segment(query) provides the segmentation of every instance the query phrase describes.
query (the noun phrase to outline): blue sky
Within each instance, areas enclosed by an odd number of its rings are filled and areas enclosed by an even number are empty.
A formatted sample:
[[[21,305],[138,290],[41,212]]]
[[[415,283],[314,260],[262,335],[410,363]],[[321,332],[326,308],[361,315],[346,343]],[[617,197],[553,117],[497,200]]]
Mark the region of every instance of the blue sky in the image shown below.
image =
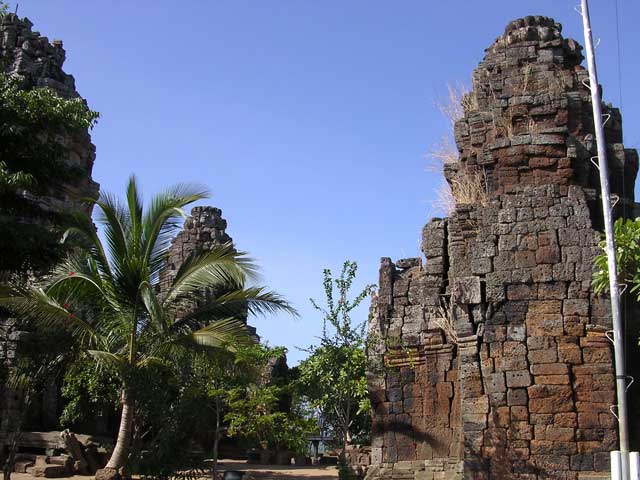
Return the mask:
[[[261,264],[265,283],[291,300],[302,314],[298,321],[282,316],[251,320],[269,344],[289,346],[290,365],[306,356],[294,347],[312,344],[321,330],[321,318],[309,305],[308,297],[322,299],[322,268],[338,270],[345,259],[355,260],[360,264],[359,285],[376,282],[380,256],[399,258],[419,255],[419,232],[432,214],[438,175],[426,171],[425,153],[447,133],[448,126],[433,103],[446,95],[446,83],[466,82],[487,48],[510,20],[534,13],[553,17],[564,25],[564,35],[583,42],[580,17],[573,10],[576,0],[399,1],[345,0],[122,1],[20,0],[19,15],[29,17],[44,36],[63,39],[67,54],[66,71],[75,75],[78,90],[102,116],[92,135],[98,151],[93,177],[108,191],[122,192],[128,174],[137,173],[147,195],[178,181],[204,182],[215,194],[207,203],[221,208],[238,248],[246,250]],[[618,0],[621,16],[623,112],[627,147],[640,145],[640,93],[638,89],[640,37],[633,22],[640,17],[640,3],[630,0]],[[619,105],[615,0],[592,1],[594,35],[603,39],[597,51],[600,79],[605,88],[605,99]],[[363,307],[356,316],[364,321],[368,312]]]

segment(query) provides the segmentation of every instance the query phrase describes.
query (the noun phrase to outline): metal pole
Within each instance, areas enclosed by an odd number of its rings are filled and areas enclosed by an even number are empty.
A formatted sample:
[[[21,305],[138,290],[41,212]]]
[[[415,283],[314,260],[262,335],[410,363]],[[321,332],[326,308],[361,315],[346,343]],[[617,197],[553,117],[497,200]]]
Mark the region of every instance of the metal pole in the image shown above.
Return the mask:
[[[619,428],[619,445],[621,454],[622,480],[629,480],[629,458],[628,417],[626,395],[626,381],[622,318],[621,320],[619,287],[618,289],[615,243],[613,233],[613,223],[610,198],[607,155],[602,118],[602,112],[589,11],[588,0],[581,0],[581,11],[583,22],[587,62],[589,74],[589,82],[591,94],[597,148],[606,241],[610,287],[610,297],[613,327],[613,339],[615,358],[618,424]]]

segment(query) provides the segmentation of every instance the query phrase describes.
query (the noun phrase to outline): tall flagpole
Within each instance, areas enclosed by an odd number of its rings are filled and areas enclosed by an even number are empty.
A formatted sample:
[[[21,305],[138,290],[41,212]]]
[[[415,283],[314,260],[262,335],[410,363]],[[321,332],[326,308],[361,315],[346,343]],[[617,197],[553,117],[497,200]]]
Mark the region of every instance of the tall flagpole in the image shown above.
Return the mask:
[[[619,288],[617,278],[617,272],[613,226],[606,145],[602,117],[602,107],[595,59],[588,0],[581,0],[581,13],[583,22],[587,62],[589,74],[589,83],[591,94],[597,149],[606,242],[610,288],[610,299],[612,315],[617,397],[617,413],[619,432],[619,446],[621,454],[622,480],[629,480],[630,476],[629,467],[629,457],[628,416],[626,396],[627,380],[625,369],[623,326],[621,317]]]

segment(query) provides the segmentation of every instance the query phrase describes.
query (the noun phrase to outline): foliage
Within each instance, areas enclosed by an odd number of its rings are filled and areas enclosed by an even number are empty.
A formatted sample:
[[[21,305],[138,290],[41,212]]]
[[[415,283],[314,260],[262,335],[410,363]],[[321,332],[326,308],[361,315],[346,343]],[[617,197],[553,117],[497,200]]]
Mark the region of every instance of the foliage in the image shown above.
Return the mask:
[[[312,299],[312,305],[323,314],[323,333],[318,346],[314,346],[309,349],[310,355],[299,367],[300,374],[299,387],[312,406],[319,410],[326,424],[332,428],[339,436],[344,447],[355,438],[366,436],[368,431],[370,406],[367,389],[366,376],[366,357],[364,349],[366,340],[365,322],[353,324],[351,313],[374,289],[375,285],[368,285],[352,300],[348,299],[350,289],[356,276],[357,264],[351,261],[345,261],[339,278],[333,279],[330,269],[324,270],[324,287],[326,299],[326,307],[321,307]],[[334,293],[334,287],[337,291],[337,299]]]
[[[134,427],[132,451],[130,455],[129,468],[145,479],[187,478],[202,478],[210,468],[203,460],[214,458],[212,447],[216,435],[223,436],[225,425],[216,426],[217,418],[224,413],[226,407],[227,387],[249,384],[259,377],[256,366],[252,360],[259,356],[253,352],[266,350],[260,345],[239,346],[237,353],[220,350],[207,350],[188,352],[168,363],[150,365],[146,373],[137,380],[136,415]]]
[[[0,194],[5,194],[10,192],[14,192],[19,189],[28,189],[33,183],[33,177],[31,174],[20,171],[14,173],[10,173],[5,162],[0,161]]]
[[[6,384],[15,394],[23,406],[17,414],[7,417],[7,423],[3,424],[4,432],[4,445],[8,446],[8,449],[3,449],[4,458],[3,465],[3,480],[10,480],[14,468],[19,438],[24,430],[28,428],[28,415],[31,406],[43,390],[48,381],[59,373],[61,366],[64,362],[64,355],[55,350],[49,351],[40,349],[41,343],[36,341],[33,345],[33,337],[21,338],[19,345],[19,354],[13,364],[11,370],[4,373]]]
[[[120,378],[123,410],[118,439],[107,468],[119,468],[125,463],[135,416],[135,398],[143,393],[137,388],[142,380],[154,375],[156,366],[171,363],[187,350],[212,347],[233,350],[240,344],[251,343],[243,321],[245,314],[277,311],[296,312],[281,297],[260,287],[245,287],[246,280],[254,276],[256,268],[243,252],[238,252],[230,245],[214,246],[209,251],[193,254],[181,265],[168,289],[159,297],[160,273],[165,266],[168,249],[179,220],[185,217],[183,207],[206,196],[206,191],[186,185],[179,185],[155,196],[145,212],[135,178],[130,177],[124,205],[110,194],[102,194],[95,204],[99,211],[98,221],[103,227],[104,244],[96,231],[90,217],[80,214],[75,217],[76,225],[67,233],[79,236],[89,245],[87,249],[73,253],[39,284],[26,287],[19,286],[0,292],[0,304],[11,309],[19,316],[71,330],[84,351],[99,363],[115,370]],[[204,289],[220,294],[203,296]]]
[[[636,294],[640,300],[640,218],[633,220],[629,219],[625,220],[621,218],[614,223],[614,236],[616,248],[616,254],[618,282],[629,285],[631,292]],[[609,290],[609,276],[606,250],[605,252],[606,242],[604,239],[600,244],[602,251],[594,260],[596,270],[593,277],[593,284],[595,292],[599,294]]]
[[[117,372],[105,365],[99,365],[87,357],[83,357],[76,362],[70,364],[64,375],[61,393],[62,400],[66,402],[60,418],[61,427],[78,431],[75,427],[98,417],[108,418],[116,414],[119,404],[119,380]]]
[[[277,410],[278,399],[281,387],[269,385],[244,390],[240,389],[233,390],[229,399],[229,413],[224,417],[229,423],[228,436],[240,436],[248,445],[279,450],[292,450],[299,454],[306,454],[307,439],[317,428],[315,420],[294,414]]]
[[[351,442],[353,438],[360,439],[368,433],[368,424],[370,408],[366,378],[366,356],[362,345],[339,346],[325,345],[316,348],[313,354],[300,365],[300,385],[309,401],[320,410],[326,425],[330,427],[340,436],[342,441]]]
[[[174,477],[174,473],[190,467],[203,467],[202,456],[192,455],[192,434],[203,420],[202,409],[183,387],[178,370],[170,365],[154,364],[149,366],[146,375],[141,375],[137,382],[136,412],[133,433],[133,444],[128,463],[129,468],[144,477],[163,479]]]
[[[275,430],[283,425],[287,414],[276,410],[278,395],[278,387],[272,386],[265,386],[250,389],[246,392],[243,388],[232,391],[229,400],[230,412],[226,415],[226,419],[229,423],[228,434],[232,436],[241,436],[249,445],[260,445],[263,449],[275,444]]]
[[[358,307],[375,289],[375,285],[367,285],[352,301],[347,298],[357,272],[357,263],[352,261],[345,261],[339,278],[334,280],[329,269],[323,271],[323,283],[327,307],[320,307],[314,299],[309,299],[314,308],[323,314],[323,334],[321,340],[322,344],[342,345],[363,344],[366,326],[365,321],[352,325],[351,311]],[[331,336],[327,329],[330,325],[335,329],[335,333]],[[334,297],[334,282],[338,295],[337,303]]]
[[[49,88],[25,88],[20,78],[0,74],[0,203],[3,207],[0,217],[0,251],[4,252],[0,260],[0,270],[21,270],[28,269],[45,270],[63,257],[65,250],[59,243],[60,231],[69,224],[69,217],[61,212],[42,208],[32,196],[61,196],[60,185],[73,182],[89,173],[77,167],[66,164],[64,160],[69,155],[65,139],[94,126],[99,115],[88,108],[81,98],[62,98]],[[30,222],[23,222],[22,218],[28,218]]]
[[[0,0],[0,17],[1,17],[7,14],[9,9],[9,5],[5,2]]]
[[[251,372],[251,376],[240,377],[235,381],[236,387],[226,391],[226,411],[224,419],[228,424],[227,434],[231,437],[240,437],[247,447],[271,448],[278,450],[291,450],[301,455],[306,454],[308,447],[308,436],[317,430],[316,422],[297,404],[291,405],[291,387],[290,376],[277,371],[277,367],[286,352],[281,348],[271,349],[260,346],[240,352],[235,361],[236,365],[247,367],[254,365],[259,367]]]

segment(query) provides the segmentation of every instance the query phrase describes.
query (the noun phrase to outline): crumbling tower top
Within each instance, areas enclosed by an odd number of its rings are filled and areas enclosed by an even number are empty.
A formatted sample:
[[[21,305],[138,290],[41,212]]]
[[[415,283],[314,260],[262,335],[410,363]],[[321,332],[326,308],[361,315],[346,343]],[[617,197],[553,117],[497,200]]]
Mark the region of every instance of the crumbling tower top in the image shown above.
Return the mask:
[[[455,125],[455,138],[460,154],[458,163],[448,164],[445,173],[449,181],[468,172],[481,172],[486,178],[486,188],[491,195],[514,193],[530,185],[559,184],[561,193],[566,195],[568,185],[578,185],[595,190],[599,184],[596,166],[589,160],[596,155],[588,82],[588,73],[582,66],[582,48],[575,40],[563,38],[561,25],[549,17],[530,16],[510,22],[503,33],[486,51],[486,56],[472,74],[472,91],[465,96],[465,115]],[[613,192],[628,202],[633,203],[633,188],[638,166],[637,153],[622,146],[621,116],[618,109],[607,105],[604,110],[610,117],[606,124],[606,134],[611,160],[611,173]]]

